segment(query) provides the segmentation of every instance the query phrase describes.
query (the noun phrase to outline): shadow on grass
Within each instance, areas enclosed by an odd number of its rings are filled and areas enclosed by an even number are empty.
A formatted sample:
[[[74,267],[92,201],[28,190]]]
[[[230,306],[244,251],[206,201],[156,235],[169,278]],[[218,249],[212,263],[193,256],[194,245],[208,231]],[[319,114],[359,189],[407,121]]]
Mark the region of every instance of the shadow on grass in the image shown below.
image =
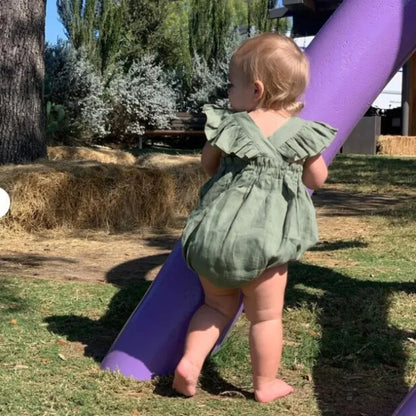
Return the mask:
[[[248,399],[254,400],[254,393],[250,392],[228,382],[221,376],[215,364],[212,359],[208,358],[205,363],[199,379],[199,384],[202,390],[207,393],[223,397],[228,397]],[[180,395],[172,389],[173,375],[157,377],[155,380],[155,386],[154,393],[160,396],[167,397],[179,397]]]
[[[94,320],[84,316],[76,315],[52,316],[45,319],[49,330],[55,333],[65,336],[68,341],[75,342],[79,342],[85,345],[85,355],[94,358],[97,362],[101,362],[113,342],[127,320],[136,307],[141,298],[143,297],[150,285],[150,282],[142,280],[134,283],[130,283],[120,288],[120,290],[112,299],[105,314],[98,320]]]
[[[254,399],[254,394],[238,387],[228,382],[221,377],[219,373],[216,365],[213,360],[209,358],[204,365],[199,382],[203,390],[213,395],[217,395],[233,397],[239,397],[251,399]]]
[[[410,282],[400,283],[355,280],[326,268],[297,263],[293,263],[290,268],[288,286],[286,294],[286,307],[292,308],[306,305],[311,311],[315,311],[317,321],[322,331],[319,352],[314,365],[313,376],[317,397],[322,415],[349,415],[386,416],[391,414],[409,390],[404,378],[407,359],[402,346],[408,337],[414,337],[414,333],[410,333],[395,328],[388,323],[391,293],[397,292],[416,293],[416,285]],[[316,288],[320,294],[324,290],[324,295],[316,295]]]
[[[347,249],[354,248],[361,248],[369,246],[367,245],[369,244],[358,240],[354,240],[348,241],[338,240],[340,241],[334,241],[330,242],[326,241],[322,241],[309,250],[310,251],[331,251]]]
[[[10,280],[2,279],[0,276],[0,307],[2,314],[13,311],[16,312],[22,312],[27,310],[30,306],[28,303],[27,299],[21,297],[21,296],[16,294],[16,289],[13,284]]]
[[[355,280],[330,269],[294,262],[291,266],[286,298],[286,308],[306,307],[314,313],[322,334],[313,370],[315,393],[323,416],[337,415],[389,416],[407,393],[408,387],[404,380],[406,361],[403,344],[406,339],[416,335],[393,327],[388,322],[388,314],[390,307],[390,295],[396,292],[416,293],[415,283],[396,283]],[[128,318],[151,284],[139,276],[127,282],[120,275],[124,275],[127,266],[146,268],[146,264],[164,260],[163,256],[157,259],[145,258],[122,264],[108,273],[109,281],[120,286],[119,292],[113,297],[104,316],[98,320],[72,315],[47,318],[50,330],[66,336],[68,340],[85,343],[85,354],[101,361]],[[200,383],[203,390],[215,395],[226,395],[253,398],[252,394],[232,385],[221,377],[214,363],[209,359],[204,368]],[[171,377],[161,377],[156,382],[155,393],[164,396],[174,396],[171,386]],[[362,244],[360,242],[337,242],[333,247],[325,247],[333,250]]]
[[[137,259],[123,263],[108,271],[106,278],[107,282],[112,283],[120,289],[112,298],[105,314],[98,320],[94,320],[87,317],[76,315],[55,316],[44,319],[48,324],[48,329],[54,332],[65,336],[70,342],[79,342],[85,345],[85,355],[94,358],[97,362],[101,362],[116,337],[150,286],[152,282],[145,280],[146,274],[156,266],[163,264],[166,259],[167,255],[155,255]]]

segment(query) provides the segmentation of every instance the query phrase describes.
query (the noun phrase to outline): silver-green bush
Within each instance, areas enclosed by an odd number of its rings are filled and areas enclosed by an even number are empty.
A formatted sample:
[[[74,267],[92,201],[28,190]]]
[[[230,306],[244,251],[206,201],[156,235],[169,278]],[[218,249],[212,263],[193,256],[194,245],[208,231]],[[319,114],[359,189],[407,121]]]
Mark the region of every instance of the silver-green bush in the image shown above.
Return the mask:
[[[106,127],[106,121],[109,110],[105,101],[105,92],[104,83],[100,75],[96,73],[95,69],[85,56],[82,50],[76,50],[63,41],[53,46],[47,46],[45,55],[46,67],[46,100],[54,104],[63,106],[65,113],[65,121],[68,133],[74,138],[92,142],[95,138],[104,136],[107,132]]]
[[[147,128],[168,128],[171,120],[175,117],[176,107],[176,99],[174,90],[170,85],[162,67],[155,60],[154,56],[145,56],[133,63],[125,74],[120,65],[109,84],[107,91],[110,109],[109,127],[112,134],[122,138],[131,135],[142,135]]]

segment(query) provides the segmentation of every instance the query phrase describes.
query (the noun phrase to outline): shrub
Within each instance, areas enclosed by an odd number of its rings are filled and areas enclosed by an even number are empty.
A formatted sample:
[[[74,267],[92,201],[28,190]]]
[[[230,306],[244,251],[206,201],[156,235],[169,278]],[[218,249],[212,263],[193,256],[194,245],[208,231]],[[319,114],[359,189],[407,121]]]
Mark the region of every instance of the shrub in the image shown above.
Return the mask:
[[[207,62],[202,56],[195,55],[193,59],[192,71],[190,75],[189,90],[183,99],[183,111],[200,112],[203,105],[207,103],[216,104],[225,107],[228,103],[228,80],[229,64],[234,50],[241,41],[241,37],[237,31],[231,33],[225,45],[225,57],[220,61]]]
[[[209,103],[225,106],[226,104],[228,80],[224,73],[222,66],[217,64],[211,68],[203,57],[194,54],[193,63],[193,69],[190,81],[191,86],[187,96],[184,97],[184,110],[192,112],[200,112],[203,105]]]
[[[66,117],[65,110],[64,106],[47,101],[46,106],[46,136],[48,143],[59,138],[59,137],[63,137],[68,136],[69,130],[66,121]]]
[[[65,133],[73,138],[92,142],[96,138],[106,134],[105,122],[108,112],[104,97],[104,83],[100,75],[96,73],[93,66],[88,61],[82,50],[76,50],[63,41],[54,46],[47,45],[45,54],[46,72],[46,84],[45,89],[46,101],[56,106],[62,106],[65,114]],[[59,134],[59,129],[55,132],[55,136]]]
[[[109,124],[112,135],[117,136],[121,139],[143,134],[146,128],[168,128],[171,120],[175,117],[176,107],[176,99],[174,90],[169,84],[167,77],[160,65],[156,63],[154,56],[145,56],[138,60],[134,61],[125,74],[121,64],[108,85],[108,97],[111,110],[109,120]]]

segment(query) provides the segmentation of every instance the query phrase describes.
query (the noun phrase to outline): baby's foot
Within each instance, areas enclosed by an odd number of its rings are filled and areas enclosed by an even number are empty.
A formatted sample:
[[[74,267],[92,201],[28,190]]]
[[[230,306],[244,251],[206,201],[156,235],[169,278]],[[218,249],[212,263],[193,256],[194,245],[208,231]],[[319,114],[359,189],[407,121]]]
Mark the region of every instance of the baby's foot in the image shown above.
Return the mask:
[[[258,389],[255,390],[255,399],[259,402],[267,403],[277,399],[281,398],[290,394],[294,391],[294,387],[279,379],[276,379]]]
[[[183,357],[176,368],[172,387],[174,390],[183,395],[189,397],[194,396],[196,392],[196,387],[200,371],[195,365],[188,360]]]

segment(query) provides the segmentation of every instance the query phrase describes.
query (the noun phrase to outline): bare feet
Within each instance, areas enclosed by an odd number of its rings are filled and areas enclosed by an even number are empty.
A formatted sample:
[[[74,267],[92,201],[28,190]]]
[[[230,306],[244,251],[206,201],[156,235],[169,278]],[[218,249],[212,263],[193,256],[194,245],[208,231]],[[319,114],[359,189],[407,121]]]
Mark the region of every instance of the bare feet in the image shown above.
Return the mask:
[[[255,389],[255,397],[256,401],[266,403],[281,398],[290,394],[294,391],[294,387],[279,379],[276,379],[266,384],[263,384],[260,389]]]
[[[191,362],[184,358],[183,357],[176,368],[172,387],[174,390],[183,395],[189,397],[194,396],[196,392],[196,387],[200,371],[200,369]]]

